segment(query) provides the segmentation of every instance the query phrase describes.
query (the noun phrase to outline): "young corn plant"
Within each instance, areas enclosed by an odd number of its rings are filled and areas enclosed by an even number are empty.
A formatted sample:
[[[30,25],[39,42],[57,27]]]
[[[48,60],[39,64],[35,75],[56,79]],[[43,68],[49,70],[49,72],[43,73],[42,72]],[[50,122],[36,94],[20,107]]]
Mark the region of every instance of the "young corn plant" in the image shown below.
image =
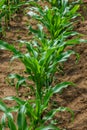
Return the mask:
[[[51,5],[56,7],[61,8],[62,5],[66,6],[67,2],[69,4],[70,1],[70,4],[73,4],[71,5],[75,4],[80,3],[78,4],[82,3],[82,0],[45,0],[51,3]]]
[[[26,74],[27,72],[28,76],[26,79],[27,80],[31,80],[33,81],[35,85],[30,88],[32,92],[33,90],[34,92],[34,99],[29,100],[27,101],[23,101],[18,98],[13,97],[9,97],[5,99],[11,100],[15,100],[18,104],[17,106],[10,108],[6,108],[5,104],[1,101],[1,110],[6,114],[2,117],[1,126],[4,129],[6,125],[6,117],[8,120],[8,127],[11,129],[9,130],[13,130],[12,125],[13,124],[13,118],[11,112],[16,111],[18,111],[17,123],[19,130],[21,130],[21,126],[23,125],[23,130],[30,129],[28,130],[33,130],[52,129],[57,129],[59,130],[59,128],[52,124],[50,125],[48,125],[49,120],[51,122],[56,112],[61,111],[67,110],[70,111],[68,108],[58,107],[60,108],[54,109],[49,111],[47,110],[49,101],[53,94],[60,92],[62,89],[68,87],[69,85],[73,85],[73,83],[69,82],[63,82],[57,85],[53,86],[52,83],[54,76],[55,73],[57,69],[57,65],[67,60],[70,55],[75,53],[74,51],[70,50],[65,51],[61,52],[61,47],[64,45],[59,44],[53,43],[53,40],[49,40],[44,38],[43,33],[41,34],[41,38],[31,42],[24,42],[25,46],[26,44],[27,52],[24,54],[18,50],[12,45],[10,45],[4,42],[0,41],[0,46],[5,48],[13,52],[14,54],[13,58],[11,59],[19,58],[24,65],[26,69]],[[27,125],[27,120],[26,115],[29,119],[29,123]],[[16,130],[17,129],[15,124],[14,123],[15,128],[14,130]],[[9,123],[11,123],[10,120],[12,121],[12,124],[10,124]],[[44,32],[41,30],[40,30],[40,31]],[[45,116],[44,114],[45,112]],[[25,119],[25,123],[24,121]],[[46,125],[47,123],[47,127]]]
[[[25,1],[23,0],[0,0],[0,33],[2,37],[3,34],[5,29],[9,27],[7,26],[9,26],[12,15],[19,9],[19,7],[25,4]]]
[[[55,43],[60,45],[61,46],[59,50],[60,50],[59,53],[63,52],[66,46],[70,45],[72,46],[76,44],[78,44],[82,42],[84,42],[84,40],[79,38],[80,34],[78,32],[74,31],[72,30],[74,30],[74,26],[73,26],[75,22],[73,22],[76,17],[81,15],[76,11],[79,9],[79,4],[73,5],[72,7],[71,3],[69,6],[68,0],[66,1],[61,1],[61,6],[49,8],[46,5],[45,9],[44,9],[36,3],[34,2],[30,2],[31,5],[35,5],[35,7],[30,7],[31,11],[28,12],[28,15],[32,16],[35,19],[41,23],[37,26],[39,26],[39,30],[33,29],[31,26],[29,27],[30,31],[36,35],[36,37],[41,37],[41,34],[43,34],[43,31],[39,31],[42,30],[40,29],[46,27],[48,31],[48,32],[45,36],[45,37],[54,41],[51,43]]]
[[[35,100],[29,100],[25,101],[20,99],[16,97],[11,97],[3,98],[5,99],[3,100],[16,101],[17,105],[13,107],[10,107],[10,108],[5,105],[1,99],[0,102],[0,110],[4,112],[4,115],[2,117],[0,126],[1,130],[3,130],[7,127],[11,130],[59,130],[61,129],[56,126],[50,123],[50,125],[47,123],[53,120],[52,119],[57,112],[61,112],[66,111],[70,112],[72,115],[73,117],[73,113],[69,108],[59,107],[60,108],[49,110],[51,111],[46,110],[47,108],[48,98],[50,95],[50,98],[52,93],[56,93],[56,91],[51,89],[50,92],[50,94],[47,93],[44,97],[45,99],[44,98],[45,103],[43,105],[41,104],[40,103],[39,99]],[[18,112],[17,118],[17,122],[14,123],[12,112]],[[67,83],[66,87],[68,85]],[[8,123],[7,121],[8,119]],[[60,88],[60,85],[59,86]]]
[[[41,8],[41,6],[37,5],[37,3],[34,4],[34,2],[30,2],[31,5],[34,5],[32,4],[36,5],[35,7],[31,7],[30,10],[32,10],[28,12],[28,15],[33,17],[33,18],[37,20],[44,25],[47,29],[49,33],[48,34],[48,39],[50,36],[50,39],[54,39],[53,40],[58,38],[59,40],[59,36],[60,38],[63,34],[65,39],[66,38],[67,38],[71,36],[77,35],[79,33],[74,32],[73,29],[73,22],[76,17],[80,15],[77,12],[78,8],[79,10],[79,6],[78,4],[72,7],[72,8],[66,4],[66,6],[63,5],[61,8],[61,9],[56,7],[48,8],[46,5],[45,9]]]

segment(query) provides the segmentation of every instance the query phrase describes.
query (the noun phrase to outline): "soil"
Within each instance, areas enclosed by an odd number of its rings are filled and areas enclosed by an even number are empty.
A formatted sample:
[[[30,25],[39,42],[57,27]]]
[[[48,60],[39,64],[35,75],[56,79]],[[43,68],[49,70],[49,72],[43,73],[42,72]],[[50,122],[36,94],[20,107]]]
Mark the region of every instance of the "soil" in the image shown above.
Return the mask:
[[[64,64],[64,68],[63,73],[56,73],[56,83],[60,82],[61,81],[71,81],[75,83],[76,83],[76,87],[69,87],[62,92],[62,93],[55,95],[54,96],[51,100],[52,104],[53,104],[52,107],[57,107],[62,106],[71,108],[74,112],[74,119],[75,120],[71,121],[71,114],[70,114],[67,112],[60,113],[55,117],[58,123],[58,126],[63,129],[64,128],[67,130],[87,130],[87,44],[85,44],[83,43],[72,48],[74,50],[80,54],[80,59],[78,63],[75,63],[75,56],[71,56],[68,61]],[[21,87],[19,90],[19,94],[18,95],[14,86],[12,88],[8,82],[7,76],[12,73],[15,73],[24,74],[24,67],[19,61],[15,61],[11,63],[10,61],[12,54],[11,52],[3,50],[0,50],[0,98],[2,98],[8,96],[18,96],[25,99],[26,98],[30,98],[28,95],[29,90],[28,89],[28,88]],[[34,28],[36,25],[35,21],[33,21],[26,16],[23,15],[23,12],[20,13],[15,15],[13,20],[11,20],[10,24],[10,28],[7,30],[3,40],[9,43],[10,44],[14,44],[17,48],[18,46],[18,40],[25,40],[29,41],[32,37],[33,36],[29,35],[29,31],[27,27],[31,22]],[[80,11],[83,17],[84,17],[84,22],[81,18],[79,21],[78,25],[76,26],[76,30],[81,33],[84,34],[83,38],[86,39],[87,39],[87,11],[86,7],[87,5],[87,1],[85,0],[85,8],[83,4],[83,6],[84,8],[81,7]],[[9,102],[8,103],[9,106],[13,105],[13,103]],[[3,113],[0,113],[0,119],[2,114]],[[24,50],[24,48],[21,49]]]

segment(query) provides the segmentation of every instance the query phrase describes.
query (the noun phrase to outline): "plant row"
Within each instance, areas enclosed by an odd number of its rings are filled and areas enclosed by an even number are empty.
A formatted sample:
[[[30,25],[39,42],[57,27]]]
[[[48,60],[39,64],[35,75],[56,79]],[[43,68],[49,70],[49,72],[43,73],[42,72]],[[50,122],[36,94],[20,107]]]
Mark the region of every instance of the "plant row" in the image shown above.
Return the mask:
[[[18,11],[21,5],[22,6],[24,4],[25,0],[0,0],[0,36],[1,38],[4,34],[6,29],[9,27],[10,21],[12,17],[12,15]]]
[[[2,41],[0,41],[0,47],[8,50],[12,52],[13,52],[13,56],[11,60],[20,59],[21,63],[23,63],[25,67],[25,71],[27,76],[23,76],[18,74],[11,74],[9,77],[12,79],[17,79],[16,88],[17,89],[24,84],[29,87],[31,92],[32,92],[33,99],[31,99],[23,100],[18,97],[4,97],[6,98],[0,100],[0,110],[4,113],[1,120],[1,124],[0,126],[2,130],[3,130],[7,127],[11,130],[60,130],[57,119],[54,121],[55,114],[58,112],[66,111],[70,112],[73,117],[73,113],[71,109],[64,107],[57,106],[59,107],[54,109],[49,108],[50,99],[51,99],[53,95],[58,93],[63,89],[71,85],[72,85],[73,87],[74,83],[66,81],[67,82],[62,82],[54,85],[53,82],[55,82],[55,74],[56,72],[61,70],[61,67],[68,58],[73,54],[77,55],[76,56],[77,61],[78,59],[78,54],[71,49],[71,50],[66,47],[71,46],[73,46],[80,43],[80,42],[84,42],[85,40],[79,38],[80,36],[78,32],[74,31],[74,26],[73,26],[76,20],[76,17],[79,17],[80,15],[77,11],[79,8],[79,3],[70,2],[67,0],[49,0],[48,3],[49,6],[40,7],[39,2],[31,1],[29,3],[29,12],[26,14],[33,19],[37,21],[37,28],[39,29],[34,29],[30,24],[29,29],[29,31],[34,34],[33,40],[29,41],[21,41],[21,45],[22,44],[26,46],[26,53],[22,52],[18,50],[14,46]],[[12,107],[8,107],[4,102],[4,100],[7,100],[16,101],[16,105]],[[17,118],[16,122],[14,122],[14,118],[12,114],[13,113],[17,113]],[[27,83],[28,80],[33,81],[34,85],[31,85]],[[48,31],[44,31],[45,28]]]

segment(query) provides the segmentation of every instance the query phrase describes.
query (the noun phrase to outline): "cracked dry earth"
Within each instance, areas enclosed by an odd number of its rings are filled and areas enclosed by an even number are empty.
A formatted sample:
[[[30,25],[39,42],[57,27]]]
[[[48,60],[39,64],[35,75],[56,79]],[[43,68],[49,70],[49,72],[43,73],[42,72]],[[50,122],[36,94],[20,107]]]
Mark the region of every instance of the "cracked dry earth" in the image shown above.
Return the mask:
[[[54,96],[51,100],[52,103],[53,101],[53,107],[63,106],[71,108],[74,112],[74,119],[75,120],[71,121],[71,114],[70,114],[66,112],[60,113],[55,117],[59,124],[58,125],[59,127],[63,129],[64,128],[67,130],[87,130],[87,44],[83,44],[83,43],[79,45],[72,48],[80,54],[80,59],[77,65],[75,62],[75,57],[73,56],[70,57],[68,61],[64,64],[64,74],[56,74],[56,82],[63,81],[71,81],[75,83],[76,83],[76,87],[69,87],[62,92],[62,94],[58,94]],[[24,67],[19,61],[15,61],[12,63],[10,63],[10,59],[12,55],[10,52],[2,50],[0,50],[0,98],[2,98],[8,96],[17,96],[16,92],[15,87],[10,87],[10,86],[7,81],[6,78],[10,73],[16,73],[23,74],[24,72]],[[12,21],[11,22],[10,30],[8,30],[7,29],[5,38],[3,39],[11,44],[14,43],[18,48],[18,44],[17,40],[21,39],[24,40],[30,40],[31,38],[32,37],[28,35],[28,30],[26,26],[27,21],[28,23],[28,19],[27,17],[22,15],[23,14],[18,14],[20,15],[16,15],[14,20]],[[85,9],[81,8],[81,13],[84,18],[84,21],[80,20],[79,19],[79,23],[77,25],[76,30],[83,34],[84,34],[83,38],[87,39],[87,8],[86,10],[87,5],[85,2]],[[25,88],[21,87],[19,91],[19,96],[22,98],[28,98],[27,94],[29,90]],[[32,23],[32,24],[34,27],[36,23],[30,19],[29,18],[29,22]],[[15,103],[7,102],[8,105],[11,106]],[[3,113],[0,113],[0,119],[2,114]]]

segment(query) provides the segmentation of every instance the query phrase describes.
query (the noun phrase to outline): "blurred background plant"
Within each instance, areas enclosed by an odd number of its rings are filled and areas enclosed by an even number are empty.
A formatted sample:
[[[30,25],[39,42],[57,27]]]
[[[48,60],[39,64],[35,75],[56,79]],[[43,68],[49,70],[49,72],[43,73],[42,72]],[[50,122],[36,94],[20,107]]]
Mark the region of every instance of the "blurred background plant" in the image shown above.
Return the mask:
[[[13,14],[16,13],[16,12],[19,8],[20,6],[24,5],[25,1],[26,0],[0,0],[0,37],[4,35],[5,31],[5,29],[7,29],[9,27],[10,21],[12,17]]]

